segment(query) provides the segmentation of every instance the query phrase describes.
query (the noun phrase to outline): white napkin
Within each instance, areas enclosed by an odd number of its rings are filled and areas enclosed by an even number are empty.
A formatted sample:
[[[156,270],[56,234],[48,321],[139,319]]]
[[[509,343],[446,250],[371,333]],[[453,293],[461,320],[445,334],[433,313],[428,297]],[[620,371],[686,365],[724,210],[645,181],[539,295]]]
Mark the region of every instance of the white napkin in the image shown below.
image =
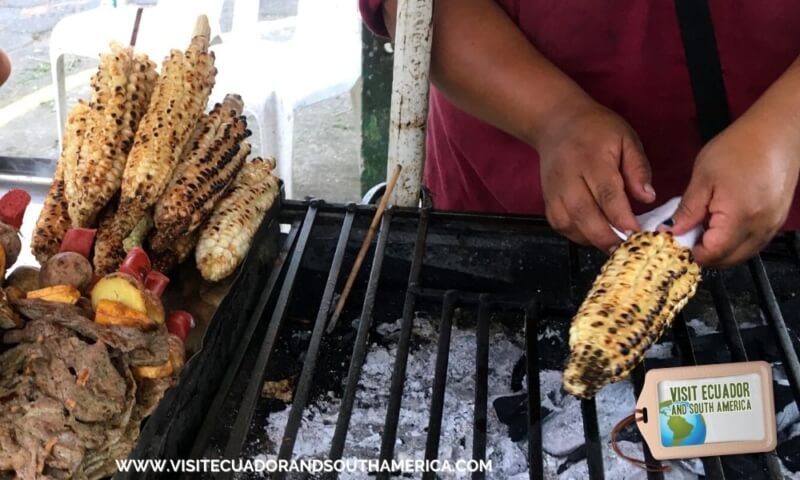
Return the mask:
[[[648,212],[641,214],[636,217],[642,231],[654,231],[660,226],[672,218],[680,203],[681,197],[674,197],[664,204]],[[703,232],[703,228],[698,226],[684,234],[675,237],[680,244],[688,248],[694,247]],[[623,240],[627,240],[627,236],[611,225],[612,230]]]

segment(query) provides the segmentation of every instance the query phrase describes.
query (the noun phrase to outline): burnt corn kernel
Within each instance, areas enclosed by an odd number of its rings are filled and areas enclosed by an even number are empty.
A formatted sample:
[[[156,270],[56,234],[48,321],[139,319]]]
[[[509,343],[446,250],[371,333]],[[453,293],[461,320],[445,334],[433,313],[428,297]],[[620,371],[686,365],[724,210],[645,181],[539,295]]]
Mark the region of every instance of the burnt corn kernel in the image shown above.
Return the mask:
[[[563,378],[564,388],[570,393],[582,398],[591,398],[602,386],[624,379],[642,359],[647,349],[658,340],[677,314],[694,294],[700,279],[700,268],[692,261],[690,251],[683,247],[668,233],[644,232],[635,234],[618,248],[605,264],[572,322],[569,342],[572,353],[568,359]],[[592,349],[592,357],[577,352],[586,352],[588,347]]]

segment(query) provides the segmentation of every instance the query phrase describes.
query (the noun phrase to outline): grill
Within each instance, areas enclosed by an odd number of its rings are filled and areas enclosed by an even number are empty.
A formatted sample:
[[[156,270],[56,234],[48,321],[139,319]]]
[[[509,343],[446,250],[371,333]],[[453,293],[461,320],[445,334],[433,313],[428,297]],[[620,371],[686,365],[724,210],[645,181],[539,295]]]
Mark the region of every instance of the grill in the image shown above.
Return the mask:
[[[544,373],[563,369],[569,320],[604,260],[598,253],[571,245],[550,230],[543,218],[462,214],[390,207],[336,329],[327,334],[329,314],[375,210],[369,205],[331,205],[319,200],[284,201],[279,213],[260,227],[254,247],[207,334],[201,351],[188,363],[178,386],[170,391],[144,428],[132,458],[244,458],[268,452],[280,459],[296,458],[299,436],[311,407],[324,396],[337,404],[330,440],[316,446],[325,458],[340,459],[354,454],[352,424],[366,400],[359,396],[366,358],[385,341],[383,326],[394,323],[391,350],[395,357],[386,363],[385,399],[373,441],[376,458],[395,459],[410,430],[424,438],[424,459],[439,459],[443,445],[456,441],[443,436],[443,420],[448,418],[448,395],[453,395],[451,347],[469,337],[469,400],[472,404],[471,418],[460,419],[470,432],[460,440],[467,459],[485,460],[494,447],[488,425],[495,422],[489,382],[507,384],[509,393],[525,390],[530,401],[523,402],[512,427],[527,438],[527,477],[551,477],[543,427],[553,413],[542,407]],[[633,394],[638,395],[648,368],[763,359],[772,363],[780,379],[776,413],[800,404],[800,363],[797,356],[800,321],[800,238],[796,233],[777,237],[761,256],[727,272],[706,271],[699,292],[655,348],[667,353],[648,357],[632,376]],[[783,435],[777,453],[702,459],[703,474],[710,478],[779,478],[796,461],[797,439]],[[430,388],[422,428],[406,425],[400,412],[412,407],[403,394],[416,379],[408,368],[419,347],[413,328],[422,311],[434,319]],[[579,407],[584,445],[558,460],[562,467],[582,461],[591,479],[612,478],[597,400],[584,400]],[[512,368],[498,371],[490,347],[497,326],[520,333],[522,356]],[[290,379],[293,400],[285,405],[262,395],[263,383]],[[280,417],[280,435],[267,439],[263,428]],[[634,426],[622,434],[633,442],[640,440]],[[658,465],[644,445],[639,455]],[[697,317],[713,328],[695,329]],[[662,473],[648,472],[648,479],[664,478]],[[611,411],[618,419],[631,411]],[[494,477],[478,471],[472,478]]]

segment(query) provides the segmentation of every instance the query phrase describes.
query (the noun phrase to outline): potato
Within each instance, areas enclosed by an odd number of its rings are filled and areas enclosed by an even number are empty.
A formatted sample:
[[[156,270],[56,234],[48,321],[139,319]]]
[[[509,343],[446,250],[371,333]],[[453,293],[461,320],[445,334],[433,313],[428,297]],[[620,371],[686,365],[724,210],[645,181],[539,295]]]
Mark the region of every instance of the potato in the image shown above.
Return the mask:
[[[88,259],[79,254],[72,252],[63,252],[53,255],[42,267],[39,275],[39,282],[42,287],[57,285],[70,285],[82,291],[86,289],[92,281],[93,273],[92,267]]]
[[[30,291],[26,294],[26,298],[31,299],[36,299],[48,301],[75,305],[81,297],[81,292],[71,285],[57,285]]]
[[[2,222],[0,222],[0,245],[4,249],[6,256],[6,265],[9,266],[13,265],[16,261],[21,250],[21,242],[19,234],[14,228],[9,226]]]
[[[147,315],[147,313],[132,309],[117,301],[103,299],[98,302],[95,314],[95,323],[103,325],[113,325],[137,328],[143,330],[152,330],[159,325]]]
[[[141,378],[156,379],[171,376],[174,370],[171,362],[168,361],[163,364],[158,366],[146,366],[132,367],[132,372],[136,378]]]
[[[117,272],[108,275],[99,280],[92,289],[90,293],[92,304],[92,308],[96,310],[100,300],[110,300],[119,302],[131,309],[141,312],[147,312],[147,301],[145,297],[144,290],[141,286],[140,282],[133,276],[124,273]]]
[[[121,303],[128,308],[140,312],[145,313],[148,318],[157,324],[165,324],[165,313],[162,302],[155,294],[143,288],[140,282],[134,277],[128,274],[118,272],[106,276],[97,282],[91,292],[92,308],[96,311],[101,300],[110,300]]]
[[[14,287],[26,293],[40,288],[39,277],[40,269],[36,267],[26,266],[19,266],[13,270],[6,280],[6,286],[10,287]]]
[[[165,323],[165,313],[162,302],[155,294],[148,290],[144,290],[143,293],[145,298],[146,312],[149,318],[161,325]]]

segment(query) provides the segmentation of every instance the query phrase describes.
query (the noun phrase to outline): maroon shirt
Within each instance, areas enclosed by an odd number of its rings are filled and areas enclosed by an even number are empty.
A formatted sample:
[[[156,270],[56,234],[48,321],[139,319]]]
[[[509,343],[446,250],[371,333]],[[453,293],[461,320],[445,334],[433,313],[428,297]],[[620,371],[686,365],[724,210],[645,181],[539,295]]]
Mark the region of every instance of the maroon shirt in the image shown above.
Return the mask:
[[[621,115],[637,131],[652,167],[654,187],[661,202],[683,193],[690,179],[693,163],[701,145],[689,76],[674,5],[672,0],[609,0],[604,2],[580,0],[496,0],[531,42],[545,56],[580,85],[592,98]],[[456,108],[434,86],[430,94],[424,183],[432,191],[435,208],[451,210],[544,214],[537,153],[530,146]],[[741,1],[709,0],[731,115],[735,119],[748,109],[800,54],[800,0]],[[382,17],[381,0],[360,0],[362,15],[371,30],[385,36],[386,30]],[[785,229],[800,229],[800,199],[796,195]],[[633,205],[638,214],[644,206]]]

